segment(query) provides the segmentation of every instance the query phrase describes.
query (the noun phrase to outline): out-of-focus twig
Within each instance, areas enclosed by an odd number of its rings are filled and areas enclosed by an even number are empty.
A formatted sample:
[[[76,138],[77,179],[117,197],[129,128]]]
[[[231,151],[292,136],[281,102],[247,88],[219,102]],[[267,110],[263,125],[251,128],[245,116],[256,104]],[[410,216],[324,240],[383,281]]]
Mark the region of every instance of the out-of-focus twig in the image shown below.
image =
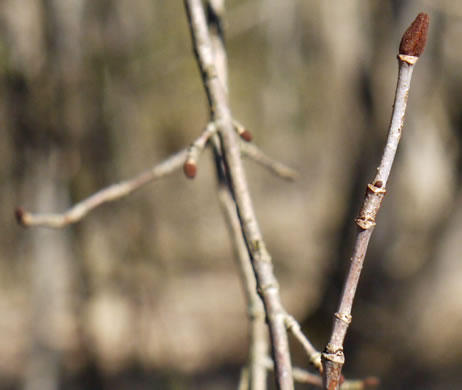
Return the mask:
[[[231,112],[228,103],[227,91],[219,79],[214,60],[213,49],[208,30],[202,2],[198,0],[184,0],[194,48],[209,103],[211,116],[216,125],[221,138],[228,177],[232,192],[238,211],[243,233],[256,277],[258,289],[263,301],[271,335],[273,356],[275,364],[275,379],[280,390],[293,390],[292,369],[287,334],[284,321],[285,315],[280,299],[278,283],[274,275],[272,261],[262,237],[248,189],[240,154],[239,144],[233,125]]]
[[[289,330],[300,343],[303,347],[309,358],[309,361],[321,374],[322,370],[321,357],[321,353],[317,350],[303,333],[299,324],[293,316],[286,314],[286,321],[285,321],[287,329]]]
[[[292,375],[294,380],[299,383],[304,383],[314,385],[320,387],[322,386],[322,380],[321,376],[309,372],[303,369],[297,367],[293,367]],[[269,370],[274,371],[274,365],[272,359],[266,356],[265,363],[265,367]]]
[[[272,173],[286,180],[292,181],[297,179],[299,175],[298,172],[284,164],[268,156],[255,145],[252,143],[241,142],[241,151],[242,155],[259,164],[270,171]]]
[[[105,203],[117,200],[126,196],[137,190],[144,185],[152,181],[166,176],[170,174],[181,167],[185,159],[187,152],[186,148],[168,158],[150,169],[139,174],[133,178],[119,183],[114,184],[99,191],[78,203],[63,213],[43,214],[37,214],[28,212],[21,208],[17,208],[15,212],[16,217],[19,223],[24,226],[42,226],[50,228],[61,228],[65,226],[79,221],[92,210]]]
[[[359,230],[355,242],[349,270],[346,277],[338,309],[334,316],[333,327],[330,339],[322,356],[324,370],[323,375],[325,390],[336,390],[340,387],[342,369],[344,362],[343,343],[350,323],[352,319],[351,312],[354,299],[370,238],[376,224],[375,220],[386,192],[386,186],[394,160],[404,124],[404,119],[411,79],[415,64],[422,53],[426,42],[429,20],[429,16],[421,12],[405,33],[400,44],[398,59],[399,63],[399,71],[391,122],[387,141],[381,161],[374,179],[367,187],[366,194],[358,217],[355,222]]]
[[[241,281],[246,299],[250,328],[248,362],[247,366],[241,377],[239,388],[243,387],[252,390],[267,390],[267,371],[263,363],[269,349],[264,307],[262,302],[257,293],[256,281],[250,258],[242,232],[241,226],[229,183],[221,142],[217,134],[213,134],[211,144],[214,152],[218,181],[218,195],[227,224],[229,228]],[[223,85],[227,90],[227,56],[224,39],[224,0],[209,0],[207,10],[208,22],[218,75]],[[246,134],[249,141],[248,132],[241,130],[240,134]]]
[[[265,319],[265,313],[262,302],[257,293],[256,282],[248,252],[242,234],[240,222],[236,212],[235,205],[228,187],[225,182],[225,177],[219,174],[219,186],[218,193],[221,205],[224,213],[236,253],[236,257],[241,280],[246,298],[248,315],[250,327],[249,348],[248,367],[247,374],[249,390],[266,390],[266,369],[262,361],[266,356],[268,352],[268,346]]]
[[[186,160],[183,167],[185,175],[189,178],[194,178],[197,172],[197,161],[201,152],[202,152],[211,136],[216,132],[216,128],[214,124],[210,122],[206,127],[203,133],[192,143],[188,149],[187,154]]]

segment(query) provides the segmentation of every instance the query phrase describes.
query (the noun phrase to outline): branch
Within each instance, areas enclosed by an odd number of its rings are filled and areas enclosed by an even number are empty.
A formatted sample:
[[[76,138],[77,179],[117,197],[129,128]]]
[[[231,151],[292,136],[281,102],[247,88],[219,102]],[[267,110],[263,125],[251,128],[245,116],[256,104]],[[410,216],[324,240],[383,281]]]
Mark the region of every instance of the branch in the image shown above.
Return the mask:
[[[286,314],[286,318],[285,322],[288,331],[290,331],[303,347],[309,358],[309,362],[322,374],[321,353],[317,351],[308,339],[303,333],[299,324],[293,316]]]
[[[268,352],[268,341],[263,304],[257,293],[256,281],[250,258],[242,232],[239,218],[229,184],[221,142],[219,137],[215,132],[212,137],[212,147],[214,152],[218,181],[218,193],[220,202],[230,233],[235,251],[235,256],[240,274],[241,283],[245,293],[250,328],[249,343],[248,364],[241,378],[239,389],[247,388],[251,390],[265,390],[267,386],[267,371],[262,362]],[[224,43],[223,19],[224,13],[224,0],[208,0],[208,21],[215,61],[219,77],[223,85],[227,88],[227,56]],[[241,137],[250,141],[249,132],[236,130]]]
[[[255,145],[251,143],[242,142],[240,146],[241,146],[241,152],[243,156],[248,158],[259,164],[271,172],[282,178],[286,180],[292,181],[297,179],[299,175],[298,172],[291,168],[280,162],[275,160],[268,156]]]
[[[268,348],[265,319],[265,313],[262,302],[257,294],[256,281],[247,249],[243,237],[239,219],[236,212],[236,208],[228,186],[224,179],[224,176],[220,175],[218,193],[220,201],[227,223],[236,253],[236,257],[241,280],[246,298],[250,327],[249,354],[247,376],[249,389],[254,390],[262,390],[266,389],[266,370],[262,361],[268,352]]]
[[[429,16],[421,12],[402,37],[398,58],[399,64],[399,72],[394,104],[387,142],[384,151],[377,173],[371,184],[368,184],[363,204],[358,217],[355,222],[359,229],[355,243],[348,273],[344,285],[338,309],[334,317],[333,327],[330,340],[326,347],[322,357],[324,369],[324,385],[327,390],[337,390],[340,384],[341,372],[344,362],[343,343],[349,325],[352,319],[351,313],[353,302],[369,241],[376,224],[375,220],[386,191],[386,187],[401,135],[413,68],[424,48],[426,40],[429,21]]]
[[[197,172],[197,161],[199,157],[206,145],[211,136],[216,132],[216,127],[213,123],[209,123],[204,131],[200,137],[196,139],[196,141],[192,143],[188,149],[187,154],[186,160],[183,167],[185,175],[189,178],[194,178]]]
[[[114,184],[99,191],[75,205],[63,213],[51,214],[38,214],[30,213],[21,208],[16,208],[15,213],[18,223],[26,227],[33,226],[42,226],[52,228],[61,228],[65,226],[79,221],[91,211],[102,204],[120,199],[130,194],[149,182],[159,179],[168,175],[180,168],[184,161],[187,153],[185,149],[171,156],[159,164],[146,171],[142,172],[133,178],[119,183]]]
[[[278,283],[273,273],[273,268],[271,258],[267,250],[256,218],[242,164],[239,145],[233,126],[232,118],[228,103],[227,91],[218,77],[217,71],[214,61],[213,50],[208,31],[202,3],[200,0],[184,0],[195,52],[209,103],[211,115],[216,125],[222,141],[224,156],[233,196],[237,207],[244,236],[256,277],[258,289],[263,301],[268,321],[272,343],[277,385],[280,390],[293,390],[292,370],[287,335],[284,322],[285,314],[280,300]]]

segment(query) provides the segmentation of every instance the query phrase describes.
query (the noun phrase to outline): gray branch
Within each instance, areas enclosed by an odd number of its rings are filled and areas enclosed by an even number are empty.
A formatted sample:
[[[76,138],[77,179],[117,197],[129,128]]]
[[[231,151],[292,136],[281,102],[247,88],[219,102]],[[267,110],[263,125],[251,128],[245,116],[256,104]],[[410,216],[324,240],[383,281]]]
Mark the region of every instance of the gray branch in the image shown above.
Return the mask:
[[[287,334],[285,327],[285,314],[280,300],[278,283],[274,275],[272,261],[264,243],[256,217],[250,196],[241,159],[238,139],[233,127],[232,115],[229,108],[226,88],[219,79],[214,61],[213,49],[207,27],[203,6],[201,0],[185,0],[185,5],[188,17],[194,49],[209,102],[210,110],[222,141],[224,156],[233,196],[236,203],[245,240],[256,276],[258,289],[263,301],[268,320],[273,350],[273,358],[275,362],[275,376],[278,387],[282,390],[293,390],[292,370]]]
[[[419,57],[399,55],[399,72],[394,104],[387,142],[384,151],[377,173],[372,183],[368,184],[363,204],[358,217],[355,222],[359,229],[357,235],[349,268],[344,285],[338,309],[334,316],[333,327],[330,340],[326,347],[322,357],[324,369],[324,389],[335,390],[339,389],[342,368],[344,363],[343,343],[352,318],[351,314],[353,302],[371,235],[376,224],[375,220],[386,191],[386,186],[401,136],[413,68]]]

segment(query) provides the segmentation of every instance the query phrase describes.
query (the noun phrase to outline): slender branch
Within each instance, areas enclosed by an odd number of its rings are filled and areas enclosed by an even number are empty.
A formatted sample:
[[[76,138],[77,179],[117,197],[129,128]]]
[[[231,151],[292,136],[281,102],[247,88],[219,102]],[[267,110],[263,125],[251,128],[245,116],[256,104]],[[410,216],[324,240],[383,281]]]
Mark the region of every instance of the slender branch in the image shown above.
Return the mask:
[[[244,366],[241,370],[241,374],[239,379],[238,390],[249,390],[249,377],[248,368]]]
[[[363,204],[358,217],[355,221],[358,231],[354,247],[349,270],[346,277],[338,309],[334,316],[333,327],[330,340],[326,347],[322,357],[324,370],[324,384],[326,390],[338,390],[341,379],[341,372],[344,362],[343,343],[350,323],[352,319],[351,313],[353,302],[369,241],[375,226],[376,216],[379,210],[386,191],[386,186],[401,136],[411,79],[414,66],[423,51],[425,45],[429,20],[428,15],[420,13],[403,36],[398,57],[399,65],[399,72],[394,104],[387,142],[376,175],[371,184],[368,184]]]
[[[280,390],[293,390],[292,369],[287,335],[284,322],[285,314],[280,300],[278,284],[273,272],[272,262],[263,240],[250,197],[240,155],[239,143],[233,127],[232,118],[228,103],[227,91],[218,78],[213,56],[213,51],[206,23],[202,2],[198,0],[185,0],[185,5],[188,17],[194,48],[209,102],[211,114],[217,126],[222,141],[225,160],[233,195],[239,215],[245,240],[256,276],[258,289],[264,304],[269,326],[276,369],[276,383]]]
[[[63,213],[43,214],[38,214],[30,213],[21,208],[17,208],[15,212],[16,217],[19,223],[24,226],[41,226],[51,228],[61,228],[65,226],[79,221],[95,208],[105,203],[117,200],[126,196],[137,190],[151,181],[165,177],[181,167],[188,151],[185,149],[171,156],[159,164],[146,171],[139,174],[133,178],[119,183],[114,184],[99,191],[75,205]]]
[[[197,172],[197,161],[199,157],[206,145],[211,136],[216,132],[216,127],[213,123],[209,122],[201,136],[196,139],[188,148],[186,160],[183,167],[185,175],[189,178],[194,178]]]
[[[309,358],[309,362],[320,372],[322,372],[321,353],[317,350],[303,333],[299,324],[293,316],[286,314],[286,318],[285,322],[288,331],[290,331],[303,347]]]
[[[322,387],[322,380],[321,376],[311,373],[301,368],[294,367],[292,372],[293,378],[296,382],[301,383],[310,384],[318,387]],[[266,369],[271,370],[269,371],[274,371],[274,365],[272,359],[267,356],[264,362]]]
[[[218,180],[218,193],[220,202],[230,233],[235,251],[235,256],[240,274],[241,283],[245,293],[250,327],[248,365],[245,375],[241,379],[240,387],[244,386],[243,381],[247,380],[246,386],[251,390],[265,390],[267,386],[267,371],[262,361],[268,353],[268,341],[263,304],[257,293],[256,282],[250,258],[242,232],[239,218],[229,184],[220,137],[215,132],[212,137],[212,145],[214,153]],[[224,31],[223,27],[224,11],[224,0],[209,0],[208,5],[208,22],[218,75],[223,85],[227,90],[227,55],[224,42]]]
[[[298,172],[282,163],[268,156],[255,145],[251,143],[242,142],[240,146],[241,146],[241,152],[243,156],[248,158],[262,166],[278,176],[286,180],[292,181],[297,179],[299,175]]]
[[[266,389],[266,369],[263,364],[262,359],[268,354],[268,348],[265,319],[265,313],[262,302],[257,294],[256,281],[247,249],[243,237],[239,219],[236,213],[236,208],[231,194],[227,185],[224,180],[224,176],[220,176],[218,193],[220,201],[231,235],[236,254],[240,276],[246,298],[250,329],[248,368],[247,372],[249,383],[249,389],[254,390],[262,390]]]

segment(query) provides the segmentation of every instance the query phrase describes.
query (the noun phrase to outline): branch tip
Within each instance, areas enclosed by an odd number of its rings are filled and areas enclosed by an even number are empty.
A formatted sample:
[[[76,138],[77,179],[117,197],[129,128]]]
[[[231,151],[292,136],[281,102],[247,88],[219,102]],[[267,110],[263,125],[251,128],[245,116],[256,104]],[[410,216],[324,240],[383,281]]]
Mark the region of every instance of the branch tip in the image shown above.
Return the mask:
[[[19,207],[17,207],[14,212],[15,216],[16,219],[18,224],[24,227],[26,227],[26,225],[24,219],[25,211],[23,208]]]
[[[185,174],[187,178],[192,179],[196,176],[197,171],[197,167],[196,163],[192,160],[187,160],[184,164],[183,169]]]
[[[243,129],[242,133],[239,134],[241,138],[247,142],[251,142],[252,140],[252,136],[250,132],[246,129]]]
[[[427,35],[428,31],[430,18],[428,14],[424,13],[419,13],[416,18],[409,27],[404,34],[401,41],[399,49],[399,54],[412,56],[419,57],[423,53],[427,39]]]
[[[237,120],[233,120],[233,125],[236,131],[241,138],[247,142],[251,142],[253,138],[251,133],[239,122]]]

